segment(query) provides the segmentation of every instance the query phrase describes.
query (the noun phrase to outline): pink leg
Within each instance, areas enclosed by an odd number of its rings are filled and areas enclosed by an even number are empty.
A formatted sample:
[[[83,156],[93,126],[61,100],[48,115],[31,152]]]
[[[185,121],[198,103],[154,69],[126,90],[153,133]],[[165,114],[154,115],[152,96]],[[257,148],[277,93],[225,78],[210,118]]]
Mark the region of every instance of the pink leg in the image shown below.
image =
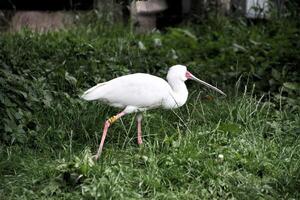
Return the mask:
[[[106,121],[104,127],[102,136],[100,145],[99,146],[97,153],[95,156],[96,161],[99,157],[101,155],[104,144],[104,143],[106,136],[109,126],[113,123],[118,119],[126,114],[125,112],[122,112],[112,117],[107,120]]]
[[[142,133],[141,124],[142,118],[142,114],[138,114],[137,117],[137,140],[139,145],[141,145],[143,143],[142,140]]]

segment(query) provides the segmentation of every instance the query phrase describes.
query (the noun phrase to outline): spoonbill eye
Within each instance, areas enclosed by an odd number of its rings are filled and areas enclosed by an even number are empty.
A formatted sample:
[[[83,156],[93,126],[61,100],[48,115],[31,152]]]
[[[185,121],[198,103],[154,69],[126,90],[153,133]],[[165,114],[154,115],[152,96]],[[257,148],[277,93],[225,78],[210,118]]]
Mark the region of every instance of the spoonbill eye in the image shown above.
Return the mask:
[[[185,75],[187,79],[193,78],[192,77],[192,75],[188,70]]]

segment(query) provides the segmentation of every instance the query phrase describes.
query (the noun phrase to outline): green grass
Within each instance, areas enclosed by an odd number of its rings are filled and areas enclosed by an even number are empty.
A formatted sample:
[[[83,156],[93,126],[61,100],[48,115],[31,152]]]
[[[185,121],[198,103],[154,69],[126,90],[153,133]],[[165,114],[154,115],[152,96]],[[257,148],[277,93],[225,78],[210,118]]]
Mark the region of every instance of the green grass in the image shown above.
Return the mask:
[[[300,47],[299,20],[281,19],[267,23],[249,24],[224,18],[218,18],[201,24],[170,29],[165,33],[153,33],[145,35],[135,35],[127,27],[97,22],[58,32],[43,34],[38,34],[25,30],[19,33],[0,33],[0,199],[216,199],[299,199],[300,178],[299,75]],[[97,163],[90,159],[97,149],[105,120],[120,111],[96,102],[85,102],[78,97],[84,90],[99,82],[105,81],[117,76],[137,72],[145,72],[164,77],[168,67],[176,63],[186,64],[192,73],[226,91],[228,97],[224,98],[191,82],[187,83],[190,93],[188,103],[181,108],[173,111],[157,109],[145,113],[143,121],[143,146],[139,147],[136,141],[136,128],[134,114],[126,116],[110,127],[101,158]],[[157,45],[154,41],[160,41],[162,45]]]
[[[300,143],[299,138],[299,113],[290,113],[286,110],[279,111],[274,109],[272,102],[263,102],[246,94],[224,99],[216,97],[214,101],[200,100],[194,92],[186,106],[178,110],[170,111],[155,110],[147,112],[143,124],[143,130],[144,146],[138,147],[136,143],[136,133],[133,115],[125,116],[123,120],[116,123],[109,131],[103,154],[98,162],[94,162],[90,157],[96,150],[105,117],[115,112],[96,103],[83,103],[78,106],[67,105],[56,113],[48,113],[48,129],[41,131],[47,139],[45,144],[35,148],[22,148],[22,146],[1,146],[1,192],[2,199],[38,199],[42,198],[59,199],[101,198],[106,199],[136,199],[140,198],[161,199],[213,199],[246,199],[261,198],[265,199],[292,198],[299,198],[300,175],[299,168]],[[53,141],[59,131],[64,132],[65,139]],[[68,106],[72,106],[72,113],[66,112]],[[221,153],[225,159],[218,158]]]

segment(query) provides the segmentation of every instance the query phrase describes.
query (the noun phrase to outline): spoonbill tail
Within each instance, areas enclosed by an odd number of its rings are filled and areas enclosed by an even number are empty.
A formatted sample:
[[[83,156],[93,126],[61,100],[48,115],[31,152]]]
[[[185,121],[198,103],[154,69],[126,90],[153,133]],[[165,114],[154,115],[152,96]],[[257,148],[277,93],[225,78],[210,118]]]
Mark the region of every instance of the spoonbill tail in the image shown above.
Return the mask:
[[[189,79],[194,80],[226,96],[227,95],[217,88],[197,78],[188,71],[187,70],[186,66],[180,65],[170,67],[167,76],[167,81],[161,78],[151,75],[142,73],[138,73],[122,76],[103,83],[100,83],[86,91],[81,97],[84,99],[89,101],[94,100],[99,100],[114,107],[122,108],[123,111],[109,118],[105,123],[101,140],[95,159],[97,160],[101,154],[108,129],[116,120],[125,115],[130,113],[137,112],[137,140],[138,144],[142,144],[142,132],[141,128],[142,114],[143,111],[160,107],[167,109],[172,109],[180,107],[185,104],[188,96],[188,91],[184,82]]]

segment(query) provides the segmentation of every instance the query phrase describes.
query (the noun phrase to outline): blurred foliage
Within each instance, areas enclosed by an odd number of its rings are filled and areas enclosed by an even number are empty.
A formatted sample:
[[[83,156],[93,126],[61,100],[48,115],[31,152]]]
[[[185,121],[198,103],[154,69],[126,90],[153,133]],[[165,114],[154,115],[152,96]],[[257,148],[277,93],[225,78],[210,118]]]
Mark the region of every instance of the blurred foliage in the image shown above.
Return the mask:
[[[299,73],[300,53],[300,36],[299,21],[286,18],[264,22],[255,23],[221,17],[207,19],[204,24],[195,24],[178,28],[169,28],[165,33],[155,32],[145,35],[136,35],[127,27],[109,24],[109,20],[99,23],[89,23],[70,30],[41,34],[32,32],[26,29],[19,33],[1,33],[0,42],[0,101],[1,121],[0,125],[1,141],[5,143],[28,143],[35,145],[34,141],[43,122],[37,113],[45,113],[62,107],[65,101],[72,101],[75,105],[83,106],[78,96],[82,91],[96,84],[124,74],[139,72],[144,72],[161,76],[165,76],[169,66],[180,63],[187,65],[189,70],[201,78],[212,83],[218,82],[220,88],[226,87],[229,92],[239,80],[239,85],[256,84],[256,92],[271,92],[275,102],[290,107],[292,111],[299,105],[300,79]],[[96,12],[89,17],[96,16],[100,13]]]

